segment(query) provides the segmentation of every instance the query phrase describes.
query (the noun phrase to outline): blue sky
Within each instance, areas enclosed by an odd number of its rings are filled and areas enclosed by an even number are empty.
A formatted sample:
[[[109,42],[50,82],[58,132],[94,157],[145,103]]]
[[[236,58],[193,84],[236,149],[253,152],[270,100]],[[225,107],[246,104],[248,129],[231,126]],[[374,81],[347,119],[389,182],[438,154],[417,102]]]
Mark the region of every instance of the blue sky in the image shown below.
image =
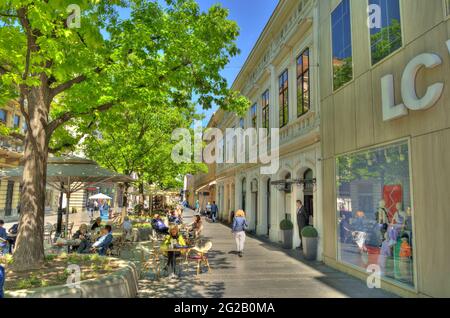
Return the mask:
[[[229,19],[236,21],[240,28],[240,35],[237,41],[237,45],[241,51],[241,54],[233,58],[227,67],[222,71],[222,75],[226,78],[230,87],[251,51],[259,36],[275,8],[279,0],[197,0],[202,10],[206,10],[214,4],[219,3],[224,7],[229,9]],[[197,112],[205,114],[205,118],[203,124],[207,124],[211,116],[216,109],[215,108],[205,111],[201,107],[197,107]],[[129,10],[122,10],[121,15],[124,19],[129,16]]]
[[[229,9],[229,18],[237,22],[240,28],[240,35],[237,41],[237,45],[241,51],[240,55],[233,58],[227,67],[222,71],[222,75],[226,78],[230,86],[233,82],[251,51],[259,36],[270,17],[278,2],[277,0],[197,0],[203,10],[207,10],[212,4],[221,3],[223,7]],[[205,111],[198,107],[198,111],[205,114],[204,126],[205,126],[216,109]]]

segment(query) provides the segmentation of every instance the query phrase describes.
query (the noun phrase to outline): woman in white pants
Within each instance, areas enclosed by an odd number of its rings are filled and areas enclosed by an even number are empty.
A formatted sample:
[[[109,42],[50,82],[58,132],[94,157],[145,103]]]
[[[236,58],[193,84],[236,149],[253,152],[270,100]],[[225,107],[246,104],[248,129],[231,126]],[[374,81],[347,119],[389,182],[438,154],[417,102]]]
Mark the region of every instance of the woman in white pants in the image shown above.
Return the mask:
[[[245,240],[246,236],[245,231],[248,227],[247,221],[246,221],[245,217],[245,213],[243,210],[240,210],[236,211],[234,219],[233,218],[232,232],[234,235],[236,243],[237,250],[239,257],[242,257],[244,248]]]

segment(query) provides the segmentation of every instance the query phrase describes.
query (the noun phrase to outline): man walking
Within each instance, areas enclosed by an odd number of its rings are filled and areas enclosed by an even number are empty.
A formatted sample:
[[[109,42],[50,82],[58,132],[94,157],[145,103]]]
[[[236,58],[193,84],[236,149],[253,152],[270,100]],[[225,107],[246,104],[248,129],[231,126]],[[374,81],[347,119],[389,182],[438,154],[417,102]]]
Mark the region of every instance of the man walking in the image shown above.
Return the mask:
[[[301,233],[304,227],[306,227],[308,224],[308,216],[306,211],[303,205],[301,200],[297,200],[296,202],[297,210],[297,223],[299,230],[299,235],[301,242],[299,247],[298,247],[301,251],[303,248],[303,241]]]
[[[216,223],[216,219],[218,212],[218,208],[215,202],[214,200],[211,206],[211,218],[212,222]]]

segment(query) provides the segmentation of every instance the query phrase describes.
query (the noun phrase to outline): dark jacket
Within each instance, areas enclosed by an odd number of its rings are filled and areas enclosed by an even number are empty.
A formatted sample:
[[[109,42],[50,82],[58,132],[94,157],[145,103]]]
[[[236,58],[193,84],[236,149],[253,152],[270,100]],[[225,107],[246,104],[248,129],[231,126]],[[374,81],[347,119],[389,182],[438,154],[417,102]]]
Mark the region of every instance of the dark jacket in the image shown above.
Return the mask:
[[[301,208],[297,210],[297,223],[300,229],[308,225],[309,221],[309,218],[305,209],[303,205]]]

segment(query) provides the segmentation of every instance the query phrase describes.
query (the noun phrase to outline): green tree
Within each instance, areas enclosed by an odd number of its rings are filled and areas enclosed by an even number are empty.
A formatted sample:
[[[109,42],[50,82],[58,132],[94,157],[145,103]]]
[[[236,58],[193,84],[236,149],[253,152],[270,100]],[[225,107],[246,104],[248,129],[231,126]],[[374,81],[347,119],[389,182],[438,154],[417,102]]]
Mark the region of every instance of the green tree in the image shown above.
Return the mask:
[[[0,78],[2,99],[17,99],[28,127],[24,140],[24,170],[21,203],[20,227],[14,257],[15,270],[26,270],[40,267],[44,260],[43,240],[46,168],[50,142],[56,131],[63,126],[76,126],[90,120],[95,122],[102,112],[106,112],[118,107],[161,102],[165,106],[175,99],[188,100],[197,95],[199,103],[206,109],[215,104],[226,109],[242,109],[247,107],[247,100],[236,93],[230,93],[225,79],[220,76],[220,71],[238,51],[234,41],[239,33],[236,23],[228,20],[226,10],[217,5],[202,13],[195,0],[167,0],[164,6],[157,1],[137,0],[2,0],[0,4]],[[68,6],[74,3],[81,7],[81,28],[70,28]],[[118,10],[122,6],[131,10],[130,18],[120,19]]]

